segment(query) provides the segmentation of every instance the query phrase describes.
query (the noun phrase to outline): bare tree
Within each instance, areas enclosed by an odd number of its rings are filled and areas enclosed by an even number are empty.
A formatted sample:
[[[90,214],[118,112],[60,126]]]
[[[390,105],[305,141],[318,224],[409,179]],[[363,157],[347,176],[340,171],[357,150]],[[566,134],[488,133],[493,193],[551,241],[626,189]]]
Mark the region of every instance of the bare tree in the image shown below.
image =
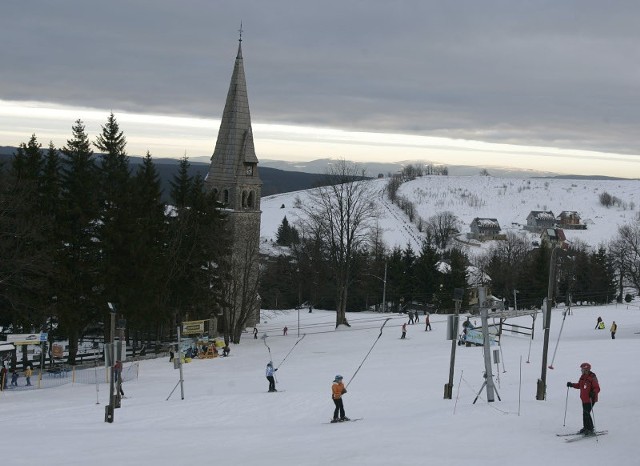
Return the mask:
[[[349,326],[346,316],[347,297],[352,277],[352,269],[354,257],[369,246],[371,229],[375,226],[374,220],[377,216],[371,183],[365,179],[365,172],[352,163],[343,159],[333,163],[327,176],[332,180],[332,184],[319,187],[311,191],[309,203],[300,205],[305,215],[301,223],[309,236],[315,236],[322,239],[336,285],[336,326],[343,324]]]
[[[240,342],[242,332],[249,323],[254,323],[259,312],[260,304],[258,291],[259,283],[259,242],[256,237],[260,234],[255,232],[248,235],[244,241],[234,245],[235,253],[228,258],[237,263],[227,268],[233,271],[223,285],[223,300],[224,304],[222,313],[224,338],[227,345],[230,341],[236,344]]]
[[[459,221],[455,214],[450,211],[443,211],[429,218],[427,222],[427,230],[431,235],[437,246],[442,249],[446,248],[452,236],[458,232]]]
[[[614,242],[614,248],[618,263],[619,271],[626,283],[634,287],[639,294],[640,292],[640,220],[633,223],[624,225],[618,227],[618,236]]]

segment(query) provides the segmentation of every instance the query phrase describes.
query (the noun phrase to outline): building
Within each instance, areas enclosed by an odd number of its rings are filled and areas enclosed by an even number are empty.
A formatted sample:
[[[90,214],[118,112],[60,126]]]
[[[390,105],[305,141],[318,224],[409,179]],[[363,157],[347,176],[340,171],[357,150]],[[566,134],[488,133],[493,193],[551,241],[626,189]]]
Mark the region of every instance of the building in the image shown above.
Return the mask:
[[[552,248],[558,246],[566,249],[568,246],[567,240],[563,230],[559,228],[547,228],[542,231],[541,236],[541,243],[546,243]]]
[[[501,228],[497,219],[493,218],[481,218],[475,217],[470,225],[470,231],[469,238],[475,239],[480,241],[501,239],[505,239],[505,235],[500,235]]]
[[[527,217],[527,222],[525,228],[530,231],[537,232],[541,232],[545,229],[550,228],[554,228],[556,221],[555,217],[552,211],[531,211]]]
[[[237,54],[216,143],[205,184],[206,188],[214,193],[217,200],[222,203],[227,217],[227,233],[232,240],[231,255],[227,262],[229,278],[225,283],[223,293],[224,306],[219,321],[219,329],[234,342],[238,342],[242,332],[247,326],[253,327],[259,320],[260,302],[258,292],[259,268],[259,245],[261,214],[260,205],[262,184],[258,169],[258,159],[255,152],[242,52],[242,34],[240,36]]]
[[[582,230],[586,229],[586,224],[581,223],[581,219],[578,213],[574,211],[562,211],[559,216],[557,220],[557,225],[562,228],[567,229],[578,230]]]

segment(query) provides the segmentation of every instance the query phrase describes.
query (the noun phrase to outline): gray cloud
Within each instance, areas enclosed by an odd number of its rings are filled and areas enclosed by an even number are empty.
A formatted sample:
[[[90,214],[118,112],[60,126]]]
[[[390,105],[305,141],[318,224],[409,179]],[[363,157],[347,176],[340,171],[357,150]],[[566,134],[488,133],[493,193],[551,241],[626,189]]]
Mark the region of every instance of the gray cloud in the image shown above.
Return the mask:
[[[29,0],[4,4],[0,21],[0,40],[3,45],[0,100],[35,100],[118,110],[218,118],[221,113],[234,60],[240,20],[245,28],[243,47],[253,120],[257,122],[328,126],[348,129],[401,132],[522,144],[535,144],[640,154],[640,141],[637,137],[640,119],[640,3],[635,1],[556,0],[520,1],[509,0],[461,1],[343,1],[302,2],[294,0],[216,1],[114,0],[107,2]]]

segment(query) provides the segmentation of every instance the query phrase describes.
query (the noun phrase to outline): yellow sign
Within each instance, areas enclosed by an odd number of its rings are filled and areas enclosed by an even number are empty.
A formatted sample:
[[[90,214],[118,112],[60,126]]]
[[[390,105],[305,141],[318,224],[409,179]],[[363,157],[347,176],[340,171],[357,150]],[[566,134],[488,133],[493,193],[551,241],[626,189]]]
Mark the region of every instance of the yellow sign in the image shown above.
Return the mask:
[[[182,332],[184,335],[201,334],[205,333],[205,320],[201,320],[199,321],[193,321],[183,322],[182,327]]]

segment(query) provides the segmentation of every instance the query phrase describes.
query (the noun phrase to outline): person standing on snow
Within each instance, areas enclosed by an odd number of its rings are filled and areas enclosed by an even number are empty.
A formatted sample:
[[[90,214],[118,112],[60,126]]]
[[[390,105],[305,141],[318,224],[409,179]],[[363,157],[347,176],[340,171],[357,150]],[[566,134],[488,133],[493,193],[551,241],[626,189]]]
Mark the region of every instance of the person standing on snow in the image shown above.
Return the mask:
[[[567,382],[567,387],[579,389],[583,408],[583,428],[578,432],[587,435],[594,435],[594,426],[591,414],[594,405],[598,400],[598,395],[600,391],[599,383],[595,373],[591,372],[591,365],[586,362],[580,365],[582,375],[577,383]]]
[[[403,323],[402,328],[402,332],[401,339],[405,339],[406,335],[406,329],[407,323]]]
[[[254,339],[257,339],[258,337],[258,330],[255,326],[253,330],[253,335]]]
[[[610,328],[611,336],[612,339],[615,339],[615,334],[617,330],[617,325],[615,321],[614,320]]]
[[[427,312],[425,315],[425,331],[430,331],[432,330],[430,322],[430,314]]]
[[[278,369],[273,367],[273,365],[271,361],[270,360],[266,367],[266,377],[269,382],[269,387],[268,392],[277,392],[275,385],[274,372],[278,370]]]
[[[338,422],[349,421],[350,419],[346,417],[343,403],[342,399],[342,395],[346,394],[347,391],[342,381],[343,377],[340,375],[336,375],[333,382],[332,387],[332,399],[334,403],[335,407],[333,416],[332,423]]]

